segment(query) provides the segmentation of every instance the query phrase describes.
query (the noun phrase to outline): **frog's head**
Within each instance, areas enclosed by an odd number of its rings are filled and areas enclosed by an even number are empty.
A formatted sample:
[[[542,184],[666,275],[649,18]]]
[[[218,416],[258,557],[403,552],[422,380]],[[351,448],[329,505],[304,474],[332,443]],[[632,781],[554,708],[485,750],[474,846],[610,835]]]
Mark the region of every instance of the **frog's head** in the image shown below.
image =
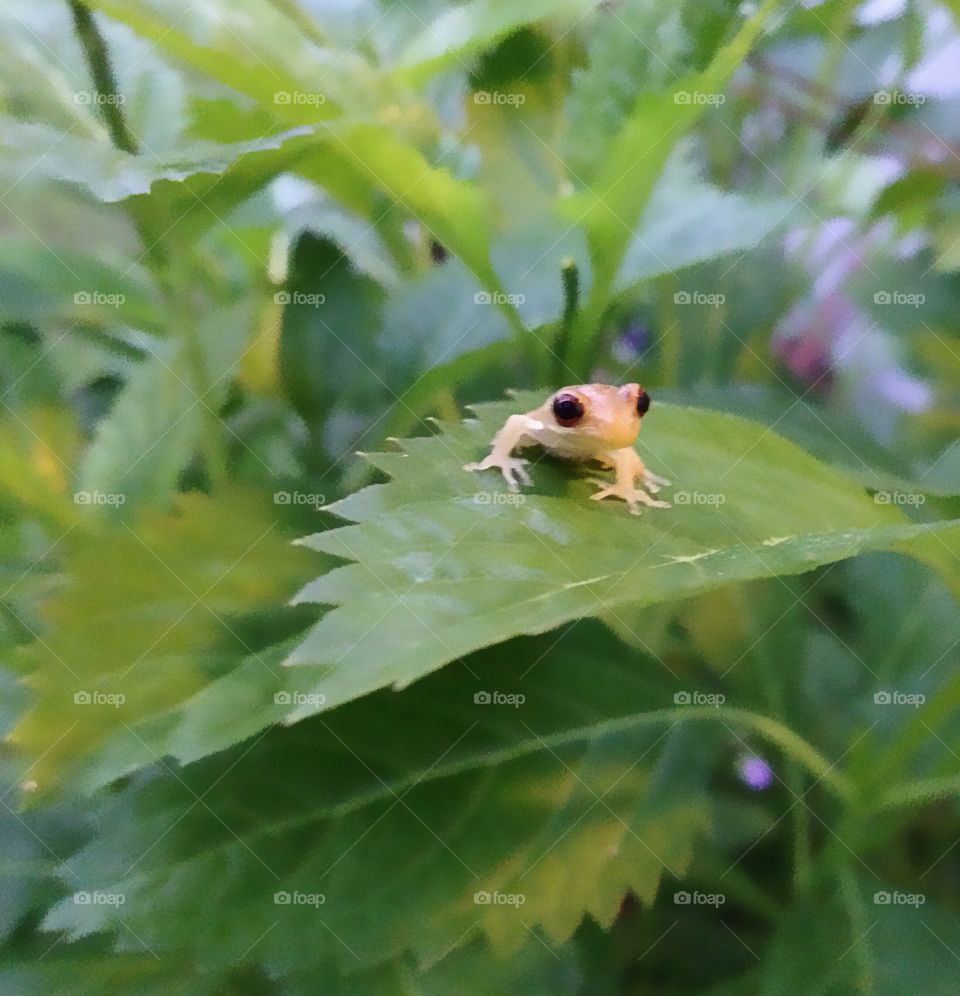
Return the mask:
[[[583,444],[577,448],[586,452],[592,449],[617,449],[632,445],[637,438],[642,418],[650,408],[650,396],[637,382],[617,387],[600,384],[575,385],[562,388],[552,397],[549,408],[556,426],[569,431],[562,433],[572,442],[578,438]]]

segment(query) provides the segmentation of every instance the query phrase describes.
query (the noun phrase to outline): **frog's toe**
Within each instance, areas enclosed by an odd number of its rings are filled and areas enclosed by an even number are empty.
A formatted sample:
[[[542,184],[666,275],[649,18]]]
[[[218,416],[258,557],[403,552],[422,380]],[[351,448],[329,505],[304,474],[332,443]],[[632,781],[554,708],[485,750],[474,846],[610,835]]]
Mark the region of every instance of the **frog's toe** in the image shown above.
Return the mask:
[[[588,482],[596,484],[601,486],[599,490],[590,495],[590,499],[598,501],[611,495],[618,495],[615,485],[609,485],[605,482],[600,480],[590,478]]]
[[[533,484],[533,481],[525,466],[530,462],[522,458],[512,458],[503,464],[502,470],[510,490],[515,492],[519,490],[521,484],[529,486]]]
[[[672,485],[671,481],[645,469],[643,480],[647,489],[655,493],[655,491],[662,487],[668,487]],[[651,484],[658,485],[657,489],[651,488]]]

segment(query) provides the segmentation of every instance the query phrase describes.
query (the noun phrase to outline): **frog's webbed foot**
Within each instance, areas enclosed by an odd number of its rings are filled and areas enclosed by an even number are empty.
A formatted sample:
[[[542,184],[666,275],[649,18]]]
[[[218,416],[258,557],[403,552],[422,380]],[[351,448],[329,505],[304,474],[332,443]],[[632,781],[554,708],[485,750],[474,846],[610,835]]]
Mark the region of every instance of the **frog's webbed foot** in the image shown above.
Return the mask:
[[[606,497],[616,497],[626,502],[631,513],[635,515],[640,515],[640,504],[657,508],[671,508],[671,503],[654,499],[644,490],[615,482],[611,484],[599,479],[589,478],[590,483],[600,485],[600,490],[589,496],[594,500],[599,501]]]
[[[518,493],[521,484],[530,486],[534,483],[525,467],[531,462],[525,459],[506,456],[498,456],[491,453],[481,461],[463,465],[463,469],[469,471],[477,471],[495,468],[500,470],[510,491]]]

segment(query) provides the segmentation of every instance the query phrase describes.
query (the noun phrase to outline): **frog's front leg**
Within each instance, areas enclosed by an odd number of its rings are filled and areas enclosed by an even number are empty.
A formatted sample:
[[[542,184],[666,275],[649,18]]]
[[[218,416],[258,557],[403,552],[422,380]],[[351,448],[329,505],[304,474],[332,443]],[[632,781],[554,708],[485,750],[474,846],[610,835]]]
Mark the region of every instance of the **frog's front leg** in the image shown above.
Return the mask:
[[[643,504],[651,507],[666,508],[672,507],[669,502],[655,500],[642,488],[635,487],[638,478],[647,490],[659,490],[656,482],[670,483],[651,474],[646,469],[640,457],[632,447],[625,447],[602,455],[603,461],[613,465],[615,469],[615,481],[611,486],[600,480],[591,479],[592,483],[601,484],[601,489],[590,497],[597,501],[609,496],[619,497],[626,502],[632,514],[640,514],[639,506]]]
[[[493,440],[490,454],[481,461],[465,464],[463,469],[470,471],[484,470],[496,467],[500,469],[509,489],[515,492],[519,490],[520,483],[530,486],[533,482],[525,468],[530,461],[510,456],[514,449],[536,441],[529,435],[544,428],[543,423],[527,415],[515,414],[508,418]]]

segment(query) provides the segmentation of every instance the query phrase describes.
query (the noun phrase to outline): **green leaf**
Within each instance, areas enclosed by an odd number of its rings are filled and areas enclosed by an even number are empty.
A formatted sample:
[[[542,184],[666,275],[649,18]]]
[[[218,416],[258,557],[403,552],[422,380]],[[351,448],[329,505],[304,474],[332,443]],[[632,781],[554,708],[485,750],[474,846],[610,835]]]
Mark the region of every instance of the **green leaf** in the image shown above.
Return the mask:
[[[608,296],[637,223],[675,144],[695,125],[726,86],[735,69],[748,54],[775,2],[766,0],[758,11],[745,21],[732,41],[719,50],[708,67],[701,73],[680,78],[668,90],[640,95],[630,116],[610,144],[603,168],[586,188],[564,201],[564,212],[571,222],[581,223],[587,231],[594,265],[594,293],[581,313],[573,343],[573,369],[588,369],[588,352],[597,325],[608,302]]]
[[[200,968],[193,967],[176,959],[161,959],[141,948],[142,953],[106,953],[94,950],[81,953],[63,952],[61,944],[44,959],[42,947],[32,958],[0,959],[0,986],[11,992],[69,992],[78,996],[96,996],[106,991],[121,993],[135,992],[149,996],[178,996],[188,984],[191,992],[210,996],[224,992],[223,979],[213,979]]]
[[[172,494],[182,470],[200,447],[202,436],[210,425],[221,425],[216,414],[230,385],[232,375],[249,335],[249,312],[246,301],[217,312],[206,321],[201,349],[204,366],[203,381],[198,380],[197,357],[186,341],[155,341],[151,355],[135,368],[122,394],[97,428],[96,436],[83,458],[79,472],[78,492],[119,497],[118,509],[142,500],[161,500]]]
[[[10,238],[0,248],[0,321],[28,321],[41,328],[53,328],[58,341],[64,337],[62,324],[96,326],[109,329],[124,325],[153,330],[159,324],[154,290],[148,282],[142,269],[127,258],[120,260],[104,260],[84,251],[56,250],[61,265],[49,266],[51,250],[35,240],[26,241]]]
[[[32,407],[4,413],[0,426],[4,442],[0,450],[0,492],[5,507],[14,509],[51,528],[57,537],[75,524],[78,516],[77,506],[72,502],[71,469],[80,445],[78,429],[70,412],[52,406],[46,407]]]
[[[449,952],[436,963],[420,965],[405,957],[362,972],[354,966],[341,967],[333,957],[313,961],[307,969],[287,971],[281,965],[268,974],[258,962],[258,947],[250,949],[248,960],[213,971],[202,961],[191,962],[170,956],[162,957],[131,940],[134,951],[106,951],[90,942],[67,944],[60,942],[51,951],[49,937],[42,935],[42,943],[31,956],[0,958],[0,984],[7,993],[70,993],[74,996],[101,996],[104,992],[137,994],[141,996],[182,996],[186,988],[200,996],[279,991],[288,996],[316,994],[318,978],[340,996],[443,996],[455,991],[460,996],[484,996],[516,986],[526,993],[548,993],[552,996],[580,996],[583,980],[572,945],[559,950],[548,946],[536,937],[508,957],[496,957],[483,943],[468,944]]]
[[[284,302],[279,361],[284,390],[292,405],[315,432],[337,407],[353,412],[366,399],[371,410],[391,401],[379,368],[375,336],[380,326],[383,291],[370,277],[355,273],[344,253],[331,242],[308,233],[301,236],[293,251]],[[328,439],[325,444],[335,457],[353,446],[356,439]]]
[[[390,484],[367,488],[332,506],[335,512],[358,523],[304,539],[308,547],[354,561],[316,580],[301,593],[298,600],[338,605],[321,620],[289,660],[297,689],[325,694],[326,708],[387,685],[402,686],[471,650],[516,634],[540,632],[623,603],[646,604],[680,598],[739,580],[805,571],[868,550],[892,548],[955,524],[912,525],[892,507],[876,504],[854,483],[760,425],[714,412],[658,404],[646,422],[639,449],[652,469],[673,479],[673,509],[648,511],[638,520],[620,503],[593,504],[583,471],[538,461],[535,488],[517,503],[507,494],[498,471],[470,477],[461,464],[479,458],[509,413],[534,409],[543,398],[525,393],[513,402],[481,405],[477,422],[444,426],[439,438],[404,441],[402,453],[372,455],[367,459],[394,478]],[[387,639],[393,650],[387,657],[373,651]],[[290,711],[292,720],[316,710],[306,707]]]
[[[513,226],[495,240],[492,250],[492,261],[503,286],[516,302],[516,308],[527,327],[532,329],[559,320],[564,306],[561,271],[566,262],[571,260],[577,267],[581,296],[586,297],[592,285],[592,270],[586,241],[582,229],[561,221],[552,209],[539,212],[529,212],[521,226]]]
[[[159,0],[151,3],[144,0],[91,0],[90,7],[127,26],[143,38],[187,66],[251,98],[264,107],[269,107],[277,119],[293,124],[308,124],[338,116],[340,108],[320,90],[323,73],[316,73],[315,50],[310,48],[314,64],[307,61],[302,34],[284,15],[271,11],[266,3],[258,3],[255,19],[248,10],[230,30],[224,30],[217,20],[238,13],[225,5],[211,5],[183,11],[177,4]],[[215,45],[200,44],[191,34],[195,21],[201,21],[205,15],[211,23],[197,30]],[[317,99],[297,101],[293,94],[300,94]]]
[[[664,170],[645,207],[637,230],[627,248],[616,278],[615,289],[621,291],[640,281],[676,271],[700,262],[735,251],[746,251],[792,221],[795,202],[777,198],[748,197],[723,191],[701,180],[691,161],[691,152],[686,143],[681,143]]]
[[[255,153],[280,148],[288,138],[307,133],[299,129],[253,141],[222,145],[211,142],[196,142],[177,150],[177,154],[161,158],[152,153],[130,154],[117,149],[105,139],[96,141],[58,132],[46,125],[18,122],[6,117],[0,129],[0,143],[4,147],[0,162],[4,176],[15,182],[25,173],[82,185],[102,200],[109,202],[148,192],[159,179],[181,181],[196,174],[223,174],[237,160]]]
[[[534,0],[522,5],[505,0],[469,0],[464,3],[446,10],[423,28],[422,32],[407,48],[401,56],[396,68],[402,77],[413,82],[420,82],[455,64],[467,66],[466,60],[482,48],[491,46],[500,39],[523,25],[543,19],[556,17],[573,18],[594,5],[586,0]]]
[[[922,475],[894,453],[880,445],[872,435],[851,418],[837,420],[829,409],[780,389],[758,385],[746,385],[737,387],[698,387],[681,390],[664,389],[657,394],[665,400],[712,408],[758,420],[870,489],[946,496],[957,494],[960,488],[956,482],[942,479],[934,474]]]
[[[38,760],[30,773],[45,794],[72,771],[78,784],[95,778],[101,745],[115,735],[121,744],[117,762],[121,772],[155,761],[137,727],[170,710],[246,658],[274,673],[260,638],[254,635],[244,617],[275,608],[304,575],[303,556],[291,548],[281,526],[285,509],[263,490],[233,486],[211,498],[195,492],[177,497],[173,511],[149,511],[125,521],[88,519],[62,538],[66,583],[41,605],[42,631],[16,659],[33,699],[10,738]]]
[[[500,289],[489,262],[490,221],[488,207],[483,196],[475,186],[454,178],[446,169],[431,167],[418,150],[398,139],[386,128],[372,125],[358,125],[341,133],[333,129],[328,130],[333,143],[347,160],[353,162],[366,174],[371,185],[384,191],[397,203],[423,222],[433,237],[471,269],[485,286]]]
[[[584,180],[594,175],[603,163],[611,140],[634,105],[638,94],[661,89],[687,70],[687,44],[681,21],[682,5],[665,5],[652,0],[628,0],[615,6],[598,5],[586,27],[588,66],[573,71],[566,111],[569,130],[566,159],[573,173]]]
[[[468,666],[444,671],[401,696],[385,692],[295,727],[275,730],[231,751],[175,771],[175,777],[146,778],[103,799],[99,838],[70,859],[70,888],[122,894],[122,908],[76,904],[69,896],[49,913],[45,926],[78,935],[127,925],[156,951],[200,952],[209,964],[227,964],[241,955],[276,921],[283,926],[263,936],[256,955],[268,966],[306,969],[329,956],[347,968],[379,963],[407,952],[427,963],[481,930],[503,954],[520,948],[539,924],[550,946],[571,936],[586,911],[606,926],[615,919],[628,889],[650,905],[666,872],[681,875],[709,817],[708,778],[725,728],[703,716],[739,723],[722,713],[671,708],[674,680],[664,667],[640,655],[622,656],[622,648],[598,623],[584,623],[559,644],[554,637],[524,639],[471,658]],[[219,912],[201,928],[173,914],[203,897]],[[318,904],[274,902],[277,892],[322,895]],[[242,763],[245,791],[241,802],[230,772]],[[482,893],[521,896],[520,903],[485,902]],[[521,698],[504,705],[493,693]],[[304,931],[311,931],[312,944],[300,944]]]
[[[778,996],[785,992],[817,993],[832,996],[860,991],[879,996],[896,996],[921,986],[925,993],[947,996],[956,990],[957,964],[955,952],[960,944],[960,920],[956,913],[936,903],[915,888],[899,887],[875,877],[858,881],[853,894],[863,920],[856,922],[842,912],[836,898],[797,901],[780,922],[763,967],[762,996]],[[924,902],[918,905],[890,899],[894,896],[921,895]]]

